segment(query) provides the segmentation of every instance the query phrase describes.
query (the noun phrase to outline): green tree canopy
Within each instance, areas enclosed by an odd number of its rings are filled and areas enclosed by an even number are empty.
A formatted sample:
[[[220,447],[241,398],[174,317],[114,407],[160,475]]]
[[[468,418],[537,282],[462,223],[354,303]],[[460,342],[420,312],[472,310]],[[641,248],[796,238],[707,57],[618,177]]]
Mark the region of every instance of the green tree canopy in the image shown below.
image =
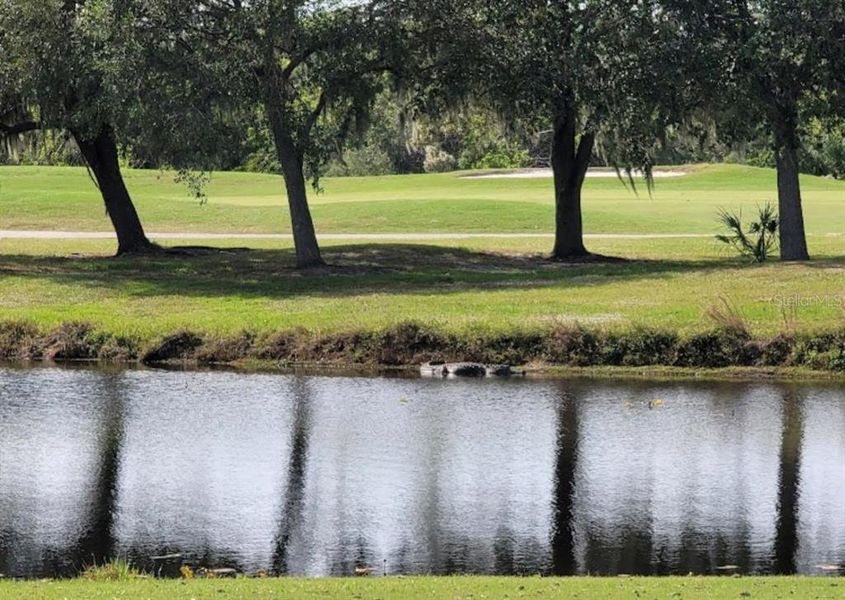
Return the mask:
[[[148,252],[157,250],[147,239],[120,172],[117,143],[119,122],[124,114],[119,85],[108,68],[114,63],[113,53],[122,46],[118,43],[126,3],[103,0],[76,1],[70,0],[4,0],[0,5],[0,124],[0,133],[8,136],[39,128],[64,129],[72,135],[92,172],[103,197],[107,211],[118,237],[118,253]]]
[[[514,122],[544,123],[551,132],[551,162],[554,173],[556,217],[556,235],[553,256],[561,260],[588,256],[584,243],[581,210],[581,188],[592,157],[596,150],[630,177],[633,169],[642,169],[649,184],[656,145],[668,125],[678,121],[691,105],[685,72],[696,58],[690,38],[680,35],[678,18],[671,6],[658,2],[622,2],[607,0],[548,2],[544,0],[458,1],[414,2],[405,3],[417,26],[416,61],[407,75],[426,94],[450,100],[470,93],[492,104]]]
[[[826,0],[713,0],[681,3],[685,27],[696,37],[709,58],[709,75],[703,71],[698,75],[716,84],[707,91],[706,101],[721,123],[721,136],[729,138],[751,138],[760,127],[769,132],[777,169],[780,252],[783,260],[806,260],[809,256],[805,233],[799,179],[801,139],[824,121],[832,130],[845,115],[845,2]]]
[[[337,154],[351,133],[363,125],[383,81],[382,73],[393,61],[394,39],[388,3],[374,1],[364,2],[264,0],[249,2],[165,0],[148,3],[152,23],[169,55],[167,68],[182,74],[194,91],[202,90],[202,104],[219,106],[218,114],[238,112],[267,120],[285,182],[299,267],[309,267],[323,264],[307,200],[307,176],[316,183],[328,159]],[[171,118],[178,119],[182,114],[181,103],[169,103]],[[191,106],[197,103],[196,97],[186,103]]]

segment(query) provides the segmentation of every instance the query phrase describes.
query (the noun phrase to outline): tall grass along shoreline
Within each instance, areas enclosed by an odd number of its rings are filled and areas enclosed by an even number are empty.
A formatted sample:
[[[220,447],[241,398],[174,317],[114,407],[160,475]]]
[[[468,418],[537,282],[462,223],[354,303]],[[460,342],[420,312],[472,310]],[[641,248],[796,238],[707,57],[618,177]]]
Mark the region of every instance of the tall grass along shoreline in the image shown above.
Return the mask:
[[[449,332],[424,324],[407,321],[385,329],[326,333],[295,329],[266,333],[243,331],[234,335],[213,335],[183,330],[169,333],[148,341],[132,336],[111,334],[84,322],[67,322],[46,331],[29,322],[0,321],[0,361],[67,361],[84,360],[115,364],[184,362],[202,365],[227,364],[261,361],[287,366],[304,363],[329,365],[404,366],[431,361],[471,361],[520,365],[559,365],[573,367],[644,367],[649,366],[703,368],[754,367],[797,367],[822,371],[845,372],[845,328],[817,333],[782,333],[758,340],[738,324],[724,324],[706,331],[683,335],[672,331],[641,327],[620,331],[565,325],[504,333],[486,332]]]

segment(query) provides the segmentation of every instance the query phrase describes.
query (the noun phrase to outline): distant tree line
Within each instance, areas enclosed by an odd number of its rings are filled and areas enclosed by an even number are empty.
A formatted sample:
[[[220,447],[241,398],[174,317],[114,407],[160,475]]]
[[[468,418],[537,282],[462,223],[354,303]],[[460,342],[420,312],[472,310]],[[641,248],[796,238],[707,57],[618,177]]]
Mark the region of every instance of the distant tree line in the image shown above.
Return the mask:
[[[393,90],[381,91],[375,100],[366,130],[351,138],[343,149],[328,160],[325,170],[325,176],[366,176],[482,169],[505,169],[549,166],[548,131],[538,128],[513,131],[502,117],[487,107],[469,104],[451,109],[435,118],[410,112]],[[770,137],[764,130],[746,140],[722,141],[714,124],[710,123],[689,123],[667,130],[662,138],[655,142],[654,159],[656,165],[678,165],[700,163],[731,163],[770,168],[777,167]],[[845,179],[845,119],[812,119],[804,126],[799,171],[807,174]],[[8,139],[0,151],[0,164],[71,166],[83,166],[84,160],[72,137],[55,130],[38,130]],[[257,123],[232,132],[233,138],[219,153],[211,169],[279,174],[280,168],[268,127]],[[131,168],[159,169],[170,167],[154,149],[147,149],[138,141],[121,144],[119,151],[122,164]],[[591,161],[591,167],[613,167],[597,154]]]
[[[181,172],[236,169],[282,173],[299,267],[318,266],[322,261],[308,202],[308,184],[327,174],[395,173],[548,164],[554,174],[555,240],[552,257],[561,260],[590,258],[582,236],[581,189],[589,165],[612,165],[634,183],[633,170],[642,171],[649,187],[653,165],[698,160],[734,160],[777,167],[780,256],[787,260],[808,259],[798,174],[800,170],[842,176],[845,105],[845,4],[826,0],[560,0],[317,0],[0,0],[0,129],[6,161],[85,162],[96,181],[118,238],[118,253],[159,252],[147,239],[121,175],[121,166],[170,167]]]

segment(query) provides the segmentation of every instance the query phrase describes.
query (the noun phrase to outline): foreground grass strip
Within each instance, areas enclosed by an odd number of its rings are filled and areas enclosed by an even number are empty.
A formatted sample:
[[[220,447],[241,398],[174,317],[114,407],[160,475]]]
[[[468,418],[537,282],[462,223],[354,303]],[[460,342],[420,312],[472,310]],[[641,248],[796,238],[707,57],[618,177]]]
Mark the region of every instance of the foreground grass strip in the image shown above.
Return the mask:
[[[427,598],[467,599],[472,598],[532,598],[627,599],[636,598],[739,599],[770,600],[790,598],[841,599],[845,594],[845,578],[766,577],[721,578],[711,577],[629,578],[567,578],[439,577],[409,577],[376,579],[253,579],[181,581],[175,580],[142,580],[127,582],[92,582],[80,580],[0,583],[0,598],[27,598],[32,600],[137,598],[169,600],[215,598],[362,598],[408,600]]]

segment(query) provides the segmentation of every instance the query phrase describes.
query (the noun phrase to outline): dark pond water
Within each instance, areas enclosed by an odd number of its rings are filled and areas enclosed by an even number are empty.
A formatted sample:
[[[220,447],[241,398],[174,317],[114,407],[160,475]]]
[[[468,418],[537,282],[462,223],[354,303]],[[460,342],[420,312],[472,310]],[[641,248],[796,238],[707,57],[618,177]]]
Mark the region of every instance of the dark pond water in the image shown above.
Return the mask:
[[[178,553],[190,564],[316,576],[350,574],[364,565],[380,573],[449,573],[644,574],[733,572],[752,573],[845,573],[845,391],[840,384],[713,383],[573,380],[474,381],[257,375],[205,372],[116,371],[0,368],[0,573],[16,577],[71,575],[91,560],[123,554],[144,567],[170,569],[173,563],[150,557]]]

